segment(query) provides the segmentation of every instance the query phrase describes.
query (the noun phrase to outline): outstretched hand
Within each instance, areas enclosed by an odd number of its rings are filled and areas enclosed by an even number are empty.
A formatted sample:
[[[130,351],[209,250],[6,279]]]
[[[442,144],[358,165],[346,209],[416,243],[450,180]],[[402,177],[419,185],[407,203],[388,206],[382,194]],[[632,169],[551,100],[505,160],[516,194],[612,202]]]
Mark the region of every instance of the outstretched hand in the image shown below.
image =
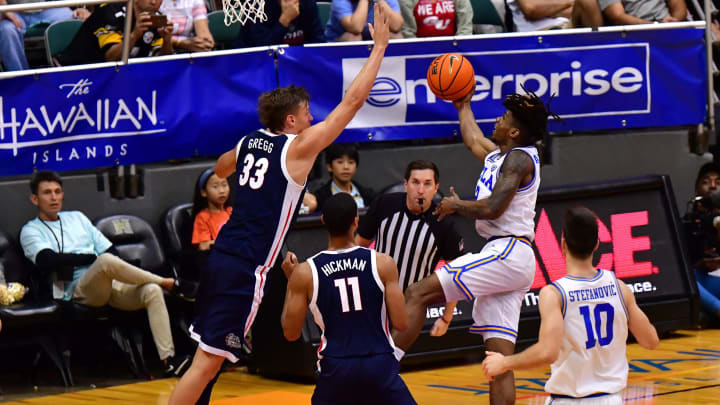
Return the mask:
[[[294,270],[298,264],[298,260],[296,256],[293,252],[289,251],[281,265],[282,268],[288,280],[289,280]]]
[[[439,215],[438,221],[441,221],[446,215],[450,214],[454,214],[456,211],[456,203],[460,201],[459,196],[455,193],[454,189],[451,185],[450,190],[450,196],[443,198],[441,202],[437,206],[432,215]]]
[[[390,11],[389,5],[385,1],[381,1],[374,4],[374,20],[372,25],[368,24],[370,34],[374,41],[374,45],[386,47],[389,41],[390,31],[389,11]]]

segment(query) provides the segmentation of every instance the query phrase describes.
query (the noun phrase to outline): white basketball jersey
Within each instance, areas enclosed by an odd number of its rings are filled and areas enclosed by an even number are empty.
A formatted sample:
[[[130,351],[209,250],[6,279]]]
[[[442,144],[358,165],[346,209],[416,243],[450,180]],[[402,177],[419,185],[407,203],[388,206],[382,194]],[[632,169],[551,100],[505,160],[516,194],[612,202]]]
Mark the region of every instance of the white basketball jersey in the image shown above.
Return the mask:
[[[619,284],[613,272],[599,269],[597,275],[591,278],[567,276],[552,283],[562,293],[562,309],[564,320],[564,334],[562,347],[558,358],[551,366],[551,376],[544,387],[548,393],[578,397],[582,397],[597,393],[617,393],[626,387],[628,364],[626,354],[626,343],[628,332],[628,317]]]
[[[476,230],[479,235],[487,239],[494,236],[522,236],[534,241],[534,229],[535,207],[540,181],[540,161],[537,150],[533,145],[511,149],[522,151],[529,155],[534,165],[533,177],[530,183],[520,187],[507,208],[499,218],[492,220],[476,220]],[[490,153],[486,156],[483,169],[477,183],[475,194],[476,200],[484,199],[489,197],[499,177],[504,160],[509,152],[503,155],[499,149]]]

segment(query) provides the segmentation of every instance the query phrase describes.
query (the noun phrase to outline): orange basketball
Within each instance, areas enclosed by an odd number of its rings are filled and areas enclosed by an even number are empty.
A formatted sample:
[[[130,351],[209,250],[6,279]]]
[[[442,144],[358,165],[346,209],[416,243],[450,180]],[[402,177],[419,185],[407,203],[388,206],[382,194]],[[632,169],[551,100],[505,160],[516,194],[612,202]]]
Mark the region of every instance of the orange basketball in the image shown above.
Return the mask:
[[[427,79],[428,85],[433,93],[442,99],[451,101],[458,100],[464,97],[475,88],[475,79],[474,70],[470,62],[466,58],[459,54],[453,53],[446,53],[435,58],[431,63],[427,72]]]

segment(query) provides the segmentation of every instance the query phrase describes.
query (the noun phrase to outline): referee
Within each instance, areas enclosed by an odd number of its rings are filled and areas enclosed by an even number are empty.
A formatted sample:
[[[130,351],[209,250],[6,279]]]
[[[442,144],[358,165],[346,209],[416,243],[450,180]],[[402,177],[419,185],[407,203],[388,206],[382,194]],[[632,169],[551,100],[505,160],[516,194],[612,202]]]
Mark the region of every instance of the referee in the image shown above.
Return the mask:
[[[370,206],[365,216],[361,217],[355,240],[356,244],[368,247],[373,239],[376,239],[375,249],[392,257],[397,264],[399,273],[399,282],[403,292],[411,284],[424,278],[432,273],[441,259],[449,261],[462,255],[463,241],[448,216],[438,223],[438,215],[432,215],[436,205],[432,200],[439,187],[439,170],[433,162],[426,160],[414,160],[407,166],[404,176],[405,193],[391,193],[377,196]],[[446,310],[451,313],[447,317],[451,319],[454,305],[448,304]],[[436,321],[436,325],[447,328],[448,321],[443,313],[444,326]]]

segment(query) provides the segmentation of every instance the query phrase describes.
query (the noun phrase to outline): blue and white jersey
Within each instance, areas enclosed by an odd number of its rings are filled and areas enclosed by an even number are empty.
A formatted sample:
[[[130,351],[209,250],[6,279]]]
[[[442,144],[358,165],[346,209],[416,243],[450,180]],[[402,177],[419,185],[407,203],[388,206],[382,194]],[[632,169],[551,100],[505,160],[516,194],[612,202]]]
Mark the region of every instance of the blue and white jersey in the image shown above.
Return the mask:
[[[533,146],[515,148],[503,155],[498,149],[488,154],[485,159],[483,169],[476,185],[475,194],[476,200],[488,198],[497,182],[506,156],[512,151],[518,150],[528,154],[534,165],[533,177],[530,183],[520,187],[507,208],[499,218],[492,220],[476,220],[476,230],[479,235],[487,239],[494,236],[515,236],[526,237],[534,241],[534,228],[535,208],[540,181],[540,161],[537,149]]]
[[[628,364],[626,356],[626,343],[628,332],[628,316],[619,283],[613,272],[598,269],[598,274],[589,278],[566,276],[552,283],[562,294],[562,309],[564,320],[564,334],[562,347],[558,358],[551,366],[551,376],[545,386],[545,390],[550,393],[575,397],[583,397],[597,393],[616,393],[625,388],[628,374]]]
[[[354,247],[349,249],[334,251],[323,251],[308,259],[313,278],[313,295],[309,306],[315,320],[322,331],[321,344],[317,352],[319,361],[325,356],[338,358],[364,356],[394,352],[394,344],[391,337],[389,321],[385,304],[384,285],[377,271],[376,251],[362,247]]]
[[[297,135],[276,135],[264,130],[259,130],[242,138],[236,148],[236,159],[237,185],[232,214],[229,220],[222,228],[213,248],[242,259],[250,263],[271,267],[276,259],[298,206],[304,187],[294,182],[287,171],[286,158],[288,147]]]

